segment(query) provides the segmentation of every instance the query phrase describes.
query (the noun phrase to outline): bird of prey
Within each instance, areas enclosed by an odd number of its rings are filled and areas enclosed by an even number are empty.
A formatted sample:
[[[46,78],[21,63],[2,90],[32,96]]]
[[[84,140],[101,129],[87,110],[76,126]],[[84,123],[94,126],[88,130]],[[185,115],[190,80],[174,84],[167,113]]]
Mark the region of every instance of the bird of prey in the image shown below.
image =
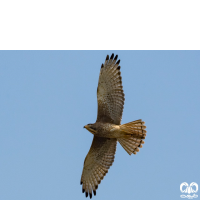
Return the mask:
[[[114,57],[114,53],[110,57],[107,55],[105,63],[101,65],[97,91],[98,110],[97,119],[94,124],[88,124],[83,127],[93,134],[93,141],[89,151],[84,161],[84,165],[81,178],[80,184],[82,184],[82,191],[88,198],[88,194],[92,199],[92,191],[94,195],[96,195],[96,191],[101,181],[104,177],[108,171],[114,160],[114,156],[116,151],[117,140],[129,155],[137,153],[144,143],[146,132],[144,123],[141,119],[134,121],[121,125],[122,114],[125,99],[123,90],[120,69],[120,65],[119,67],[120,60],[117,61],[118,55]]]

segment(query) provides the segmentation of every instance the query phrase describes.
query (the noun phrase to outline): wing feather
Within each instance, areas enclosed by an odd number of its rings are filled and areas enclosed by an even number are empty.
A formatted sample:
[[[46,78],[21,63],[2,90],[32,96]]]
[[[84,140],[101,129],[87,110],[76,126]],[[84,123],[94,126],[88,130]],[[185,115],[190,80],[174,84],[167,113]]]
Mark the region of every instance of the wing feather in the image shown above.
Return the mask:
[[[108,171],[108,170],[114,161],[114,160],[116,149],[117,140],[113,138],[112,139],[99,137],[94,136],[92,144],[88,153],[85,159],[84,164],[82,175],[81,177],[82,191],[86,193],[87,197],[89,193],[90,197],[92,197],[92,190],[95,195],[96,195],[96,190],[101,181],[104,177]]]
[[[112,54],[110,58],[110,60],[108,54],[105,61],[105,62],[101,67],[98,85],[97,92],[98,109],[97,122],[102,122],[113,123],[119,125],[120,125],[122,117],[123,108],[124,104],[124,99],[125,101],[121,78],[120,65],[119,67],[120,60],[117,61],[117,54],[113,60],[114,54]]]

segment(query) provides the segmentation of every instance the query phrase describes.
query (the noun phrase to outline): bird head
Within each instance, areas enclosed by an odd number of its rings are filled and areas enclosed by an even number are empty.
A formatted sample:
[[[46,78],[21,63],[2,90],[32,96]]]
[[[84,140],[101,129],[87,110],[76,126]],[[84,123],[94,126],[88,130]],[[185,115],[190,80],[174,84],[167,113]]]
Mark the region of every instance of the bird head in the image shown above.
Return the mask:
[[[93,134],[95,134],[97,132],[96,127],[94,124],[88,124],[83,127],[85,128],[90,132]]]

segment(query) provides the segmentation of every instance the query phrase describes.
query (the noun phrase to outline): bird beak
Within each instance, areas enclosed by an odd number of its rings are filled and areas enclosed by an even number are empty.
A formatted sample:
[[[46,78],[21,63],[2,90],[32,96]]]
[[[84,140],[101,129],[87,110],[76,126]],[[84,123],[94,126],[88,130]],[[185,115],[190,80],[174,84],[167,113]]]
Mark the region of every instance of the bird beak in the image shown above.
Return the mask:
[[[88,125],[84,125],[86,126],[82,127],[87,129],[88,127]]]

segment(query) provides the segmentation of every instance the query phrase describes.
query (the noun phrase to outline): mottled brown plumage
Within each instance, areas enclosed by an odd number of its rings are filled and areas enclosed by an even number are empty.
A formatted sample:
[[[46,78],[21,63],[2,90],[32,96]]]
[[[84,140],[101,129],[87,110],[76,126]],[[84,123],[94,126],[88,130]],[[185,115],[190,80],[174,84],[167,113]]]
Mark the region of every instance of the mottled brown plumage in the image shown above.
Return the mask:
[[[116,147],[117,141],[119,142],[129,155],[137,153],[144,143],[143,138],[144,140],[146,136],[146,132],[143,120],[138,120],[121,125],[122,114],[125,99],[123,90],[120,69],[120,65],[119,67],[120,60],[117,61],[118,55],[114,57],[113,53],[110,58],[110,60],[108,54],[104,63],[101,66],[97,91],[98,110],[97,119],[94,124],[89,124],[84,127],[94,135],[92,144],[84,162],[83,172],[81,177],[82,191],[88,197],[88,193],[91,199],[92,197],[92,191],[94,195],[96,195],[96,191],[101,181],[104,177],[108,171],[114,160],[114,156],[116,151]]]

